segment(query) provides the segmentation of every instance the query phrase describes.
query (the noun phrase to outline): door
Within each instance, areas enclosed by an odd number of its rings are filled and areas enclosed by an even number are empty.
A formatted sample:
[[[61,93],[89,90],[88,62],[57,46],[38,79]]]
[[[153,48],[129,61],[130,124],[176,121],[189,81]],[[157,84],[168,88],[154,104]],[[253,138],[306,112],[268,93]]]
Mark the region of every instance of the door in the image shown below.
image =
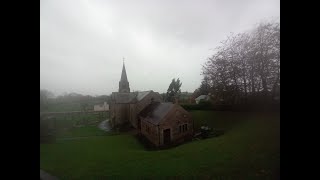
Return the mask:
[[[139,117],[136,117],[137,121],[137,127],[140,132],[141,130],[141,121]]]
[[[163,132],[163,138],[164,144],[169,144],[171,141],[171,133],[170,129],[165,129]]]

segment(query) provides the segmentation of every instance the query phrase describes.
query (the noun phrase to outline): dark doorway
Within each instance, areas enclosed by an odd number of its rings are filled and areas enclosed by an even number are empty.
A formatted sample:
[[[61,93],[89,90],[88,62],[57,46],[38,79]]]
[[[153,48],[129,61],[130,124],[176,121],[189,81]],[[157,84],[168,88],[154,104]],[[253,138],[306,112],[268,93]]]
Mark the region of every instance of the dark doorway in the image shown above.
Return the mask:
[[[140,118],[136,117],[137,121],[137,127],[140,132],[141,130],[141,122]]]
[[[171,134],[170,129],[165,129],[163,132],[163,136],[164,144],[169,144],[171,141]]]

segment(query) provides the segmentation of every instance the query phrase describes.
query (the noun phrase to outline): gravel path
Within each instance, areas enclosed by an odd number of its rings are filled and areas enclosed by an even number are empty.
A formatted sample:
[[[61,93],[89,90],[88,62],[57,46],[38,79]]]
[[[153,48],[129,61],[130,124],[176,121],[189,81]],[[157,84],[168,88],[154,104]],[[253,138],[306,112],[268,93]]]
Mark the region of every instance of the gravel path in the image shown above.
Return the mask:
[[[40,169],[40,180],[60,180],[58,178],[51,175],[44,171]]]
[[[100,129],[105,131],[108,132],[111,130],[109,119],[102,121],[98,126]]]

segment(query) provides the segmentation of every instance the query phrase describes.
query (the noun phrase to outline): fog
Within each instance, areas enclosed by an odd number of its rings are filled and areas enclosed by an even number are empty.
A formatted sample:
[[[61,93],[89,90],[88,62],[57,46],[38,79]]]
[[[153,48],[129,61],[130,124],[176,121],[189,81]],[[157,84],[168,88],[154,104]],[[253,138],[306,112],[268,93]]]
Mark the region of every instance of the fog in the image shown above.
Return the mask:
[[[132,1],[110,0],[41,0],[40,9],[40,88],[49,90],[57,95],[67,92],[74,92],[92,95],[106,95],[118,90],[118,84],[120,79],[123,61],[124,60],[131,91],[144,90],[153,90],[161,93],[167,90],[172,78],[180,78],[182,83],[181,90],[192,92],[199,86],[202,78],[201,73],[201,67],[208,57],[213,54],[213,49],[232,32],[239,33],[251,29],[260,21],[280,16],[280,0],[215,0],[203,0],[199,1],[191,0],[158,1],[142,0]]]

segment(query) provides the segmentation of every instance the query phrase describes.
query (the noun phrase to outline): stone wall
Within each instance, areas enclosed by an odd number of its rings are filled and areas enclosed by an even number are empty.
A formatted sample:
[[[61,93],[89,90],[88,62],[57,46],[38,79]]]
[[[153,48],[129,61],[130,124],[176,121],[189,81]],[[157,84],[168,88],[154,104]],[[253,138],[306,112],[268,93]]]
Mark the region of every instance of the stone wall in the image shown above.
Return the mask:
[[[111,110],[110,108],[111,118],[112,125],[113,127],[124,124],[129,122],[130,114],[130,104],[111,104]]]
[[[138,120],[136,110],[136,104],[130,104],[130,121],[131,125],[135,128],[138,128]]]
[[[193,122],[190,113],[184,110],[181,106],[177,105],[175,105],[173,109],[168,113],[160,125],[160,145],[163,145],[163,131],[166,129],[170,129],[171,135],[171,142],[174,143],[179,143],[191,138],[193,135]],[[183,131],[183,127],[182,126],[186,124],[188,129]],[[180,129],[180,125],[181,127],[181,132]]]
[[[142,117],[141,122],[141,134],[142,134],[151,142],[156,146],[159,146],[159,135],[158,126],[152,124],[146,121]]]

